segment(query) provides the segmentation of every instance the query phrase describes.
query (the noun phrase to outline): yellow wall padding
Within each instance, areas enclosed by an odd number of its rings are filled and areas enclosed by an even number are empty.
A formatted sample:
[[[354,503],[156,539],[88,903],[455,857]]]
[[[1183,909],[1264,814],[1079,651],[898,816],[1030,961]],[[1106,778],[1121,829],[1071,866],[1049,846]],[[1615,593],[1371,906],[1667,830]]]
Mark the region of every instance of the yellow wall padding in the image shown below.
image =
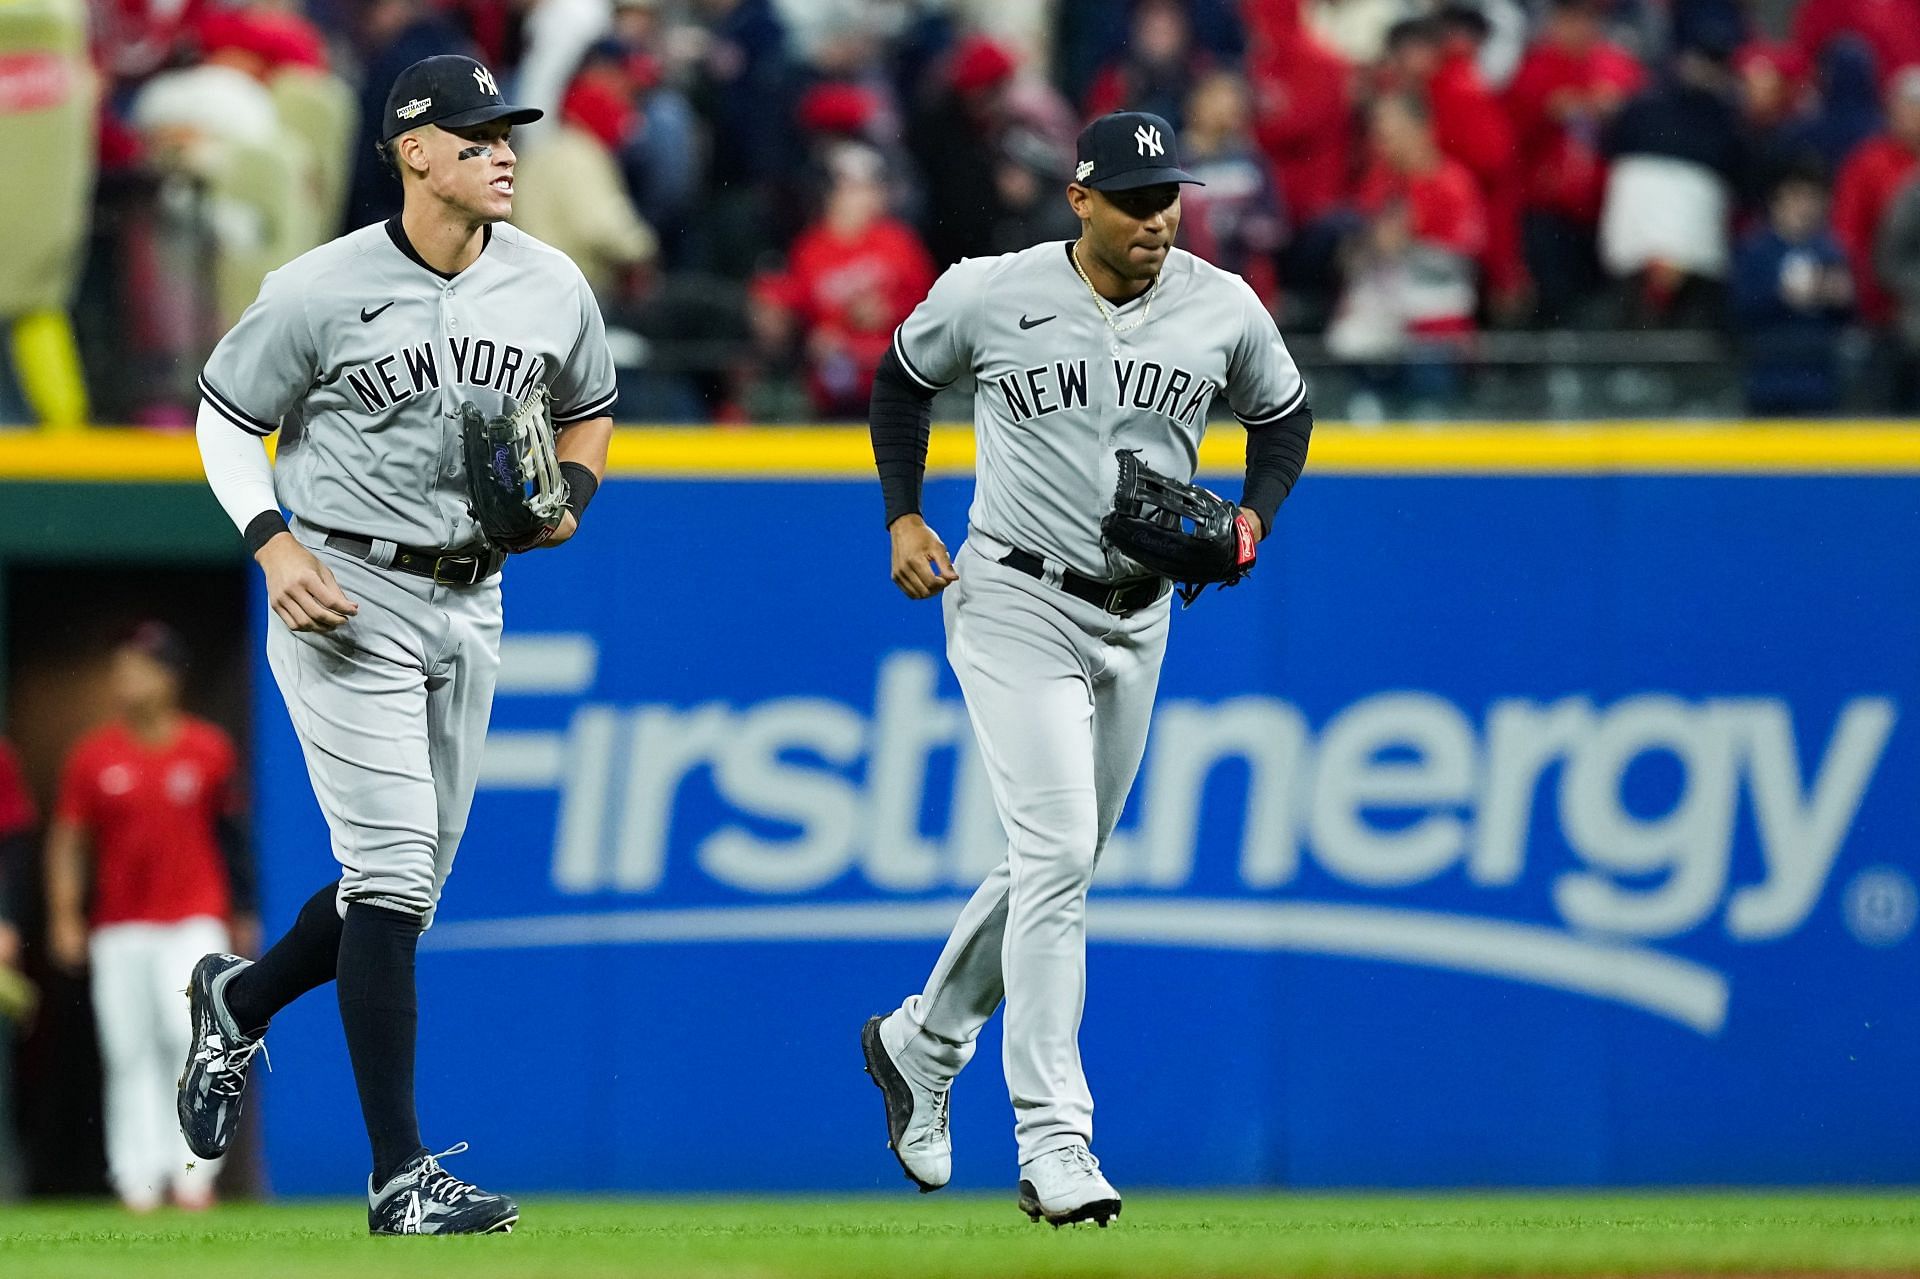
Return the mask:
[[[1671,474],[1886,475],[1920,476],[1920,426],[1905,422],[1633,422],[1379,427],[1360,429],[1334,424],[1316,425],[1307,470],[1310,476]],[[771,426],[760,428],[625,428],[616,431],[609,455],[610,476],[661,479],[871,480],[875,472],[866,428],[839,426]],[[109,481],[202,481],[200,463],[193,435],[100,428],[51,440],[43,433],[0,434],[0,480]],[[1230,489],[1244,461],[1244,433],[1231,423],[1210,429],[1201,451],[1201,472]],[[949,425],[934,429],[929,455],[929,475],[949,476],[972,474],[974,439],[968,427]]]

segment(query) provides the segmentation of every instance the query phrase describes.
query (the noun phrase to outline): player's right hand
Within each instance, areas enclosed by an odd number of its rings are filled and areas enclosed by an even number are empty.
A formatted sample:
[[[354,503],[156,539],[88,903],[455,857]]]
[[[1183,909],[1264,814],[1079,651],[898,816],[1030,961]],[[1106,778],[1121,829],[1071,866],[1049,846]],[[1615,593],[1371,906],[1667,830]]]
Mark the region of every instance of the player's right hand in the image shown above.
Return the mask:
[[[293,631],[329,631],[341,625],[358,612],[358,605],[345,596],[330,570],[289,533],[278,533],[255,555],[265,575],[270,605],[274,613]]]
[[[926,599],[938,594],[958,579],[945,544],[917,513],[900,516],[890,527],[892,546],[892,580],[910,599]]]

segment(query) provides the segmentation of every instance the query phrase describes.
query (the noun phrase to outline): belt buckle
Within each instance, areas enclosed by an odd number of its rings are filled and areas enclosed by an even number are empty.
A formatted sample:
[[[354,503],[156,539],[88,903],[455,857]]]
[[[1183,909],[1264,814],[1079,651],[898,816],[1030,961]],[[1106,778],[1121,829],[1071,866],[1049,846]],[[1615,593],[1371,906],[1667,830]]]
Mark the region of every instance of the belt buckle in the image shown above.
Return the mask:
[[[1117,615],[1134,610],[1122,607],[1122,599],[1132,587],[1131,583],[1112,586],[1103,607],[1108,613]]]
[[[432,581],[437,585],[470,586],[477,580],[478,555],[444,555],[436,558],[433,565]],[[466,568],[466,575],[463,579],[443,576],[443,567],[451,564]]]

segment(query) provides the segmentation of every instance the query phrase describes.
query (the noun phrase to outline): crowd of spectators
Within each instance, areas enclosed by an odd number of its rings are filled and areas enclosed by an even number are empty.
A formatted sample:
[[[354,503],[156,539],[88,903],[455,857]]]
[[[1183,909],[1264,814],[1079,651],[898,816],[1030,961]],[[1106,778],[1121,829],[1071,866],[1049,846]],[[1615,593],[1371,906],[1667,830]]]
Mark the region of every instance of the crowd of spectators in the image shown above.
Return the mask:
[[[757,387],[785,376],[819,416],[858,417],[887,335],[947,263],[1076,233],[1061,195],[1080,125],[1119,106],[1164,114],[1206,186],[1187,189],[1181,243],[1247,277],[1290,334],[1323,333],[1330,354],[1442,396],[1486,329],[1708,329],[1727,333],[1747,359],[1754,411],[1821,413],[1841,404],[1847,335],[1869,334],[1891,409],[1920,401],[1920,13],[1900,0],[1815,0],[1763,14],[1741,0],[499,0],[122,0],[95,0],[94,56],[105,83],[99,145],[102,169],[168,165],[204,179],[222,262],[221,314],[228,321],[272,260],[396,211],[400,193],[373,154],[379,104],[399,68],[429,53],[465,50],[490,64],[512,97],[549,111],[515,135],[523,166],[515,220],[575,257],[603,303],[628,377],[628,417],[722,419],[751,417]]]

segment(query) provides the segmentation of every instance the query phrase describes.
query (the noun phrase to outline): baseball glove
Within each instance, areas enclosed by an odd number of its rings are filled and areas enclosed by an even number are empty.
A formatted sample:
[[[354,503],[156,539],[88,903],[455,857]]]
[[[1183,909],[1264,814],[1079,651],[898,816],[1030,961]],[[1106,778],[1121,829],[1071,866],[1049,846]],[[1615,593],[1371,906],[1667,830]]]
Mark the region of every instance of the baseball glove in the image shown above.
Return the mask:
[[[1210,584],[1234,585],[1254,567],[1257,544],[1250,525],[1238,507],[1206,489],[1161,475],[1140,461],[1136,450],[1119,450],[1114,508],[1102,521],[1103,541],[1148,569],[1174,580],[1185,608]]]
[[[470,511],[487,542],[498,550],[515,554],[541,545],[557,530],[567,509],[568,484],[559,467],[545,386],[540,386],[514,412],[489,418],[470,402],[461,405],[462,437]]]

